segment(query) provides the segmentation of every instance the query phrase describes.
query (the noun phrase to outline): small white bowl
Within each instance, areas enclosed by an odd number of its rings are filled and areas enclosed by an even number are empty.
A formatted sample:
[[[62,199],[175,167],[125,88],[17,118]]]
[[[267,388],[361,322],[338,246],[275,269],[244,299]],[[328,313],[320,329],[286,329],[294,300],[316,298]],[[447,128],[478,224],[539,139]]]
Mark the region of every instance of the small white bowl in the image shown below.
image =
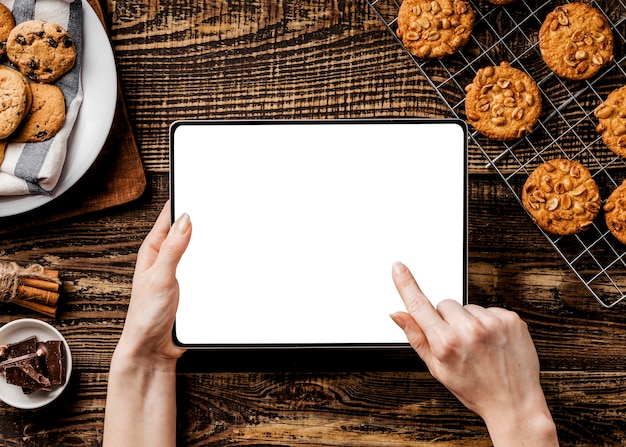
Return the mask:
[[[13,407],[23,409],[34,409],[42,407],[53,401],[63,392],[69,381],[72,370],[72,361],[71,352],[68,344],[60,332],[50,325],[42,321],[34,319],[19,319],[8,323],[0,328],[0,345],[17,342],[34,335],[36,336],[38,341],[57,340],[62,340],[65,351],[65,359],[66,379],[64,384],[59,386],[53,386],[52,391],[35,391],[29,394],[24,394],[21,387],[6,383],[4,375],[0,375],[0,400]]]

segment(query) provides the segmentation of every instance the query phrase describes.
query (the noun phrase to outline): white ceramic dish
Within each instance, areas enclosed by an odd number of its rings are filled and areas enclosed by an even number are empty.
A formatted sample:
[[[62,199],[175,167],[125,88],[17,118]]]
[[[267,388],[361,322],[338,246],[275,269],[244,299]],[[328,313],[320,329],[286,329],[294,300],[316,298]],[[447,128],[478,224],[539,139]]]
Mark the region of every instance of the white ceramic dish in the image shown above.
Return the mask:
[[[24,394],[20,387],[6,383],[4,376],[0,375],[0,400],[13,407],[23,409],[35,409],[46,405],[55,400],[63,391],[67,385],[71,376],[72,370],[72,361],[71,352],[68,343],[58,330],[46,323],[42,321],[34,319],[19,319],[6,324],[0,328],[0,345],[19,341],[33,335],[37,336],[38,341],[55,340],[62,340],[65,351],[66,380],[64,385],[58,386],[54,386],[51,392],[40,391],[36,391],[30,394]]]
[[[97,15],[87,1],[83,0],[83,48],[82,81],[84,96],[76,122],[68,143],[68,150],[62,174],[52,195],[0,196],[0,217],[12,216],[32,210],[53,200],[65,192],[80,179],[91,166],[99,154],[108,136],[113,121],[117,99],[117,76],[113,52],[107,35]]]

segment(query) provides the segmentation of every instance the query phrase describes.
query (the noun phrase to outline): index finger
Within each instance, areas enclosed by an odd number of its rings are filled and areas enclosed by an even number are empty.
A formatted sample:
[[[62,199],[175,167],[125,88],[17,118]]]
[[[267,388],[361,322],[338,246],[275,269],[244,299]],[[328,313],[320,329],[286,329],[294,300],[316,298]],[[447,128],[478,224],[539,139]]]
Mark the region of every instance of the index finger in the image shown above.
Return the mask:
[[[440,326],[446,324],[433,305],[423,293],[408,268],[400,262],[395,262],[392,268],[392,276],[396,287],[403,301],[408,312],[424,332],[428,339],[430,335],[429,328]]]

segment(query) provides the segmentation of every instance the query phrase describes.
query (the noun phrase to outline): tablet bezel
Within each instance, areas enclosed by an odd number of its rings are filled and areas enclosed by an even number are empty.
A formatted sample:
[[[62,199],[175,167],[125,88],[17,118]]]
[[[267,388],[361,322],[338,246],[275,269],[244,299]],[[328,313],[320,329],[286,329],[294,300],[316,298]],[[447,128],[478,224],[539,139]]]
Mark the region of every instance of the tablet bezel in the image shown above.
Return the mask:
[[[175,212],[176,191],[174,174],[175,156],[174,132],[182,126],[197,126],[230,125],[234,126],[249,125],[259,125],[280,126],[297,124],[301,125],[334,124],[340,125],[361,124],[400,124],[454,124],[459,126],[462,131],[463,139],[464,176],[463,181],[464,190],[463,199],[463,246],[462,250],[464,262],[463,267],[463,289],[462,304],[466,304],[468,299],[467,282],[467,159],[467,127],[463,121],[454,119],[391,118],[384,119],[351,119],[329,120],[182,120],[174,122],[170,127],[170,170],[169,174],[170,184],[170,201],[172,225],[176,217]],[[172,333],[174,342],[178,346],[190,349],[215,350],[294,350],[317,348],[334,349],[405,349],[409,347],[409,343],[343,343],[232,343],[182,343],[177,336],[175,321]]]

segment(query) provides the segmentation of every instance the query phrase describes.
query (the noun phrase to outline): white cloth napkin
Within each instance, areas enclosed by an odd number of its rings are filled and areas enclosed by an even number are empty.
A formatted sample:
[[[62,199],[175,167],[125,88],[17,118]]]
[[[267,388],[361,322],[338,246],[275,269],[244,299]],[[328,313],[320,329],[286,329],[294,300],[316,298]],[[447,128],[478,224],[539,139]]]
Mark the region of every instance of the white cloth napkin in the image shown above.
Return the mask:
[[[67,143],[78,114],[83,97],[81,81],[82,47],[82,0],[0,0],[6,6],[12,10],[16,24],[32,19],[49,21],[64,27],[69,33],[74,41],[77,53],[74,67],[54,83],[64,92],[66,106],[66,122],[57,135],[46,141],[35,143],[9,143],[5,151],[5,157],[0,167],[0,195],[17,195],[36,194],[51,195],[59,180],[66,157]],[[5,58],[3,63],[9,65]]]

